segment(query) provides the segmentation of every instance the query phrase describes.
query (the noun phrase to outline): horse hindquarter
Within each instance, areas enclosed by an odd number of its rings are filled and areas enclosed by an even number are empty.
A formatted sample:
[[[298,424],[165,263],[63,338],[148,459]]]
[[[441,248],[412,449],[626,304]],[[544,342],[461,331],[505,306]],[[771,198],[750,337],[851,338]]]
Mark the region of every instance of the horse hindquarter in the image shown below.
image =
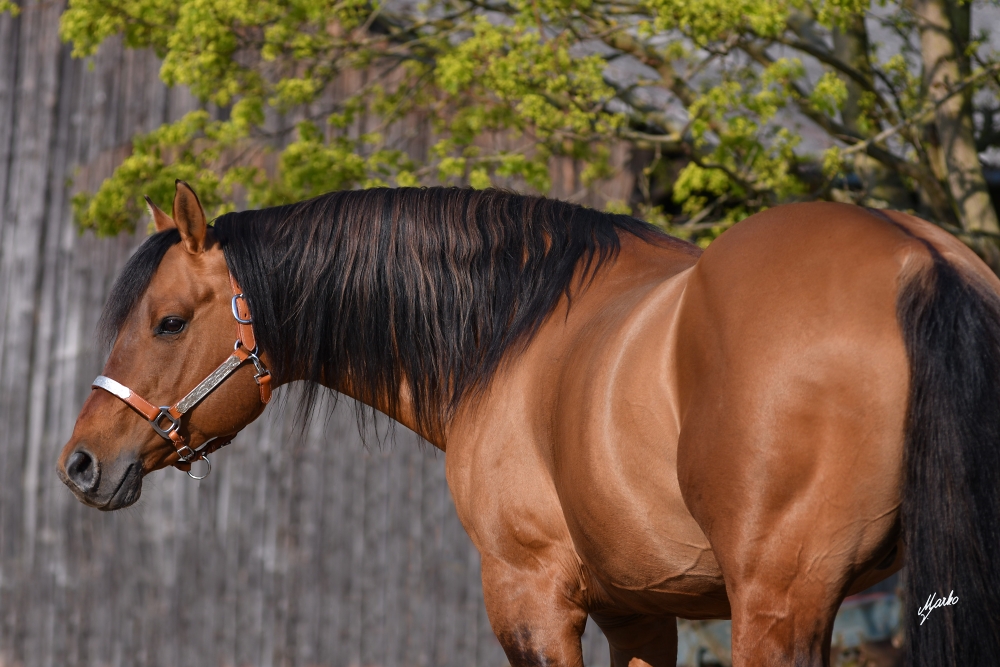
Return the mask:
[[[677,473],[686,504],[708,537],[724,575],[732,611],[734,665],[827,665],[834,614],[854,581],[884,560],[897,540],[908,383],[907,353],[896,321],[897,280],[924,248],[896,227],[860,209],[833,203],[782,206],[743,222],[711,245],[697,265],[685,295],[678,338],[678,384],[681,394],[681,430]]]

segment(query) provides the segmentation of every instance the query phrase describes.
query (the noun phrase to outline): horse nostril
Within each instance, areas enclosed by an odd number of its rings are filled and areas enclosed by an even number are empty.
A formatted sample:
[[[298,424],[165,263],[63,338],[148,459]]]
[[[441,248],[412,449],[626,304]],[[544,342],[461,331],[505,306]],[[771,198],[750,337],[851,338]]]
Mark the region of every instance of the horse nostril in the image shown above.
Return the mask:
[[[83,450],[78,450],[72,454],[66,466],[66,472],[67,476],[81,491],[86,492],[93,491],[97,487],[99,479],[99,470],[96,460],[87,452]]]

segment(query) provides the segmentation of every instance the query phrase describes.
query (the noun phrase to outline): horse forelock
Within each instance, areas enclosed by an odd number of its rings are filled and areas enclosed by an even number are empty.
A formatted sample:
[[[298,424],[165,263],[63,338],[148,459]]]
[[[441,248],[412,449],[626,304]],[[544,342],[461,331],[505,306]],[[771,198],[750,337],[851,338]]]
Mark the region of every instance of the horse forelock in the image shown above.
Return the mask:
[[[167,250],[172,246],[180,242],[179,232],[174,228],[153,235],[146,239],[129,259],[116,279],[104,308],[98,324],[98,338],[105,347],[110,347],[147,289]]]
[[[215,222],[215,234],[223,244],[228,265],[249,298],[260,348],[268,354],[278,379],[305,379],[346,388],[362,402],[386,408],[392,415],[399,406],[399,392],[404,383],[409,387],[415,419],[427,432],[437,434],[463,397],[484,387],[508,354],[524,348],[564,294],[568,295],[580,260],[590,276],[618,251],[620,231],[644,237],[663,236],[651,226],[633,218],[603,213],[564,202],[501,191],[448,188],[373,189],[330,193],[295,205],[225,214]],[[317,384],[306,386],[305,407],[317,397]]]

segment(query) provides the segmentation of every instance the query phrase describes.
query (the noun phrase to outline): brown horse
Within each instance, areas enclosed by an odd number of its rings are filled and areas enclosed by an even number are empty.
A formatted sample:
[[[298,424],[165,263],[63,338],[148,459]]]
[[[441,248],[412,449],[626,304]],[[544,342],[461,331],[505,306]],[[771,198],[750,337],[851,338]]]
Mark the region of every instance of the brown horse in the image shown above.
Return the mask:
[[[842,599],[905,566],[908,661],[920,665],[1000,665],[1000,529],[1000,281],[961,242],[910,215],[825,203],[785,205],[746,219],[702,252],[635,219],[548,200],[489,190],[415,189],[338,192],[290,206],[227,214],[208,227],[196,195],[179,182],[171,217],[152,207],[158,231],[132,257],[114,287],[102,324],[114,347],[59,461],[59,474],[83,503],[111,511],[138,499],[143,475],[166,466],[189,467],[262,413],[270,387],[301,379],[356,398],[400,421],[446,452],[447,477],[460,519],[481,554],[485,602],[492,625],[513,666],[582,665],[580,637],[589,614],[610,641],[614,666],[676,664],[676,618],[732,618],[734,665],[827,665],[834,616]],[[960,600],[914,624],[925,598],[952,594]],[[234,353],[234,316],[241,322]]]

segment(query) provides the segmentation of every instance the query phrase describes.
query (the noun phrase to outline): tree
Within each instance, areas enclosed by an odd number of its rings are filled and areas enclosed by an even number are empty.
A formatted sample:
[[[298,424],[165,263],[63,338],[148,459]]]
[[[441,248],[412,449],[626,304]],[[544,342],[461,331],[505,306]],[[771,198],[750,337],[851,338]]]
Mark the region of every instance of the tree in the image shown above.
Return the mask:
[[[592,182],[609,175],[609,147],[627,141],[644,160],[634,212],[706,243],[730,223],[785,200],[848,197],[863,203],[918,209],[964,238],[998,269],[1000,228],[978,154],[1000,143],[1000,131],[993,122],[1000,79],[1000,54],[990,49],[988,33],[972,33],[972,19],[988,0],[903,0],[903,4],[872,4],[865,0],[451,0],[416,6],[405,0],[169,0],[70,0],[61,29],[77,56],[88,56],[111,35],[122,34],[129,47],[154,49],[163,59],[161,76],[167,83],[188,85],[206,107],[134,141],[133,153],[93,195],[79,195],[75,206],[80,225],[106,235],[132,228],[141,215],[140,193],[167,201],[176,177],[191,181],[216,213],[225,210],[236,190],[253,206],[285,202],[340,188],[444,182],[484,187],[498,182],[547,191],[549,158],[566,155],[585,164],[585,178]],[[414,117],[422,118],[432,139],[421,154],[400,150],[398,127]],[[797,118],[820,128],[831,142],[823,154],[806,154],[789,120]],[[345,72],[363,72],[363,83],[344,96],[332,92]],[[628,209],[629,202],[611,202],[612,209]],[[887,42],[874,44],[873,29]]]

